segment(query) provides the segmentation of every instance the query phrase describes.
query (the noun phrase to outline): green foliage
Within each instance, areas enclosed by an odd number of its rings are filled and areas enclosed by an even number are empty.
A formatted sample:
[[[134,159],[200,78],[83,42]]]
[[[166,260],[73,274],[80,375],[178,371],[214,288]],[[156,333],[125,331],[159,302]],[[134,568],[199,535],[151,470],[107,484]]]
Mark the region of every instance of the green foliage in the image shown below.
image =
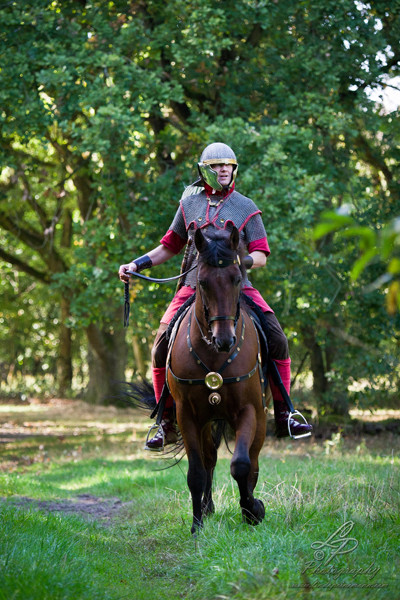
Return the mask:
[[[56,364],[58,345],[59,313],[54,304],[56,295],[53,295],[53,309],[43,305],[41,288],[31,278],[22,273],[17,273],[8,268],[4,268],[0,285],[2,304],[0,314],[0,345],[4,349],[1,356],[1,375],[3,391],[15,392],[17,388],[19,394],[27,393],[26,384],[27,378],[31,380],[30,390],[38,394],[49,391],[54,395],[54,382],[56,375]],[[18,382],[15,387],[12,382]]]
[[[2,7],[0,87],[1,164],[0,187],[0,225],[2,233],[2,260],[38,282],[44,312],[52,317],[56,297],[69,305],[58,318],[69,326],[78,340],[91,324],[101,330],[103,337],[116,332],[116,314],[122,314],[123,288],[116,277],[118,266],[156,246],[173,218],[181,192],[196,176],[195,164],[205,144],[219,139],[233,146],[239,158],[238,189],[253,198],[262,210],[272,251],[267,271],[254,273],[253,281],[278,313],[291,339],[295,363],[299,364],[305,351],[322,350],[325,384],[335,380],[341,393],[348,387],[352,362],[359,351],[350,338],[375,349],[386,343],[387,320],[378,308],[384,293],[378,288],[365,297],[364,265],[372,258],[372,247],[356,264],[358,248],[352,239],[332,238],[332,231],[316,242],[312,233],[323,211],[333,211],[347,202],[355,205],[357,225],[378,230],[400,213],[398,157],[399,119],[371,100],[370,94],[398,74],[399,5],[396,0],[388,11],[384,4],[349,1],[255,2],[244,0],[234,3],[188,2],[67,2],[40,0],[23,4],[9,3]],[[134,330],[146,356],[155,330],[174,288],[132,284]],[[157,269],[157,276],[164,277],[179,270],[180,258]],[[390,376],[380,358],[378,367],[353,377]],[[14,356],[4,347],[2,361],[11,362]],[[387,353],[397,355],[394,335]],[[393,278],[390,298],[398,297]],[[348,333],[347,342],[337,332]],[[399,267],[393,261],[389,273]]]
[[[376,260],[386,266],[385,272],[367,286],[369,291],[388,285],[386,302],[388,313],[394,315],[400,308],[400,260],[399,256],[400,236],[400,218],[397,217],[377,231],[365,226],[360,226],[350,215],[344,215],[333,212],[329,212],[322,215],[322,222],[316,226],[314,234],[315,239],[319,239],[324,236],[336,231],[342,237],[351,239],[355,237],[359,239],[359,247],[361,255],[355,262],[350,272],[351,280],[357,280],[369,264]]]

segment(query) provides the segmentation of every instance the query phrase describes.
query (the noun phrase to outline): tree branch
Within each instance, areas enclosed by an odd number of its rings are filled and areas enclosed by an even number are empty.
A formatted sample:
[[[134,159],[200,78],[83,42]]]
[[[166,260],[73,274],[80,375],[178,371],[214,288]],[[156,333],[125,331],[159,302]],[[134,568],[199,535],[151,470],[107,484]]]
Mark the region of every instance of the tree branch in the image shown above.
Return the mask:
[[[46,272],[41,272],[22,261],[18,258],[12,255],[0,248],[0,258],[5,262],[12,264],[16,269],[29,275],[45,284],[50,284],[50,278]]]
[[[48,266],[52,273],[63,272],[66,270],[66,265],[54,248],[54,247],[47,244],[47,238],[36,231],[19,225],[16,223],[7,215],[4,212],[0,211],[0,227],[11,233],[15,237],[20,240],[26,245],[37,252]]]
[[[4,229],[9,232],[17,238],[24,242],[28,247],[37,251],[39,248],[43,247],[46,242],[45,238],[38,232],[32,229],[30,230],[20,226],[11,218],[4,212],[0,210],[0,226]]]
[[[21,171],[19,174],[21,180],[24,188],[23,199],[27,200],[29,204],[37,215],[41,224],[43,228],[47,227],[50,221],[48,216],[42,206],[37,203],[32,194],[30,189],[30,185],[29,181],[21,167]]]
[[[381,171],[389,184],[393,179],[393,175],[391,171],[386,164],[384,159],[379,152],[370,145],[365,137],[361,133],[355,138],[355,143],[361,151],[363,155],[365,161],[379,171]]]

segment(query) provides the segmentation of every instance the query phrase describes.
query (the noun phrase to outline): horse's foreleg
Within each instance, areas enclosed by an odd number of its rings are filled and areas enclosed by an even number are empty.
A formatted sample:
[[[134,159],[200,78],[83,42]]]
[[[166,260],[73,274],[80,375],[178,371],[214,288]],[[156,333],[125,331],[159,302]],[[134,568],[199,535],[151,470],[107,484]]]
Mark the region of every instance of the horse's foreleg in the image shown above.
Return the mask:
[[[202,503],[202,507],[203,517],[214,512],[214,504],[212,498],[212,489],[213,475],[217,459],[217,450],[212,436],[211,423],[203,430],[202,437],[202,451],[205,469],[206,469],[206,483]]]
[[[207,479],[207,473],[202,462],[201,455],[196,449],[187,450],[189,466],[187,477],[187,482],[192,498],[193,520],[191,530],[192,534],[196,533],[203,525],[202,512],[202,501],[203,493],[206,487]]]
[[[178,424],[183,438],[188,461],[187,483],[191,494],[193,513],[193,520],[191,530],[192,534],[196,533],[203,525],[202,516],[202,499],[207,481],[207,473],[203,463],[201,448],[201,435],[196,423],[186,413],[183,418],[178,406],[177,413]]]
[[[266,431],[266,418],[264,413],[261,413],[257,418],[256,433],[250,449],[250,461],[251,465],[248,480],[249,492],[253,493],[257,483],[259,474],[259,455],[265,439]],[[260,523],[263,519],[265,515],[265,508],[263,502],[253,496],[254,500],[254,505],[249,514],[247,513],[243,513],[244,519],[249,523],[254,525]]]
[[[260,523],[265,515],[265,510],[262,501],[254,498],[253,491],[258,475],[258,454],[261,447],[258,433],[259,428],[256,421],[256,412],[253,406],[248,406],[240,415],[236,425],[236,439],[235,450],[231,462],[231,474],[238,484],[240,496],[240,504],[244,520],[249,523],[254,525]]]
[[[257,422],[256,431],[253,443],[250,448],[250,453],[249,451],[251,466],[249,476],[249,486],[252,492],[254,490],[258,481],[259,471],[259,454],[264,443],[266,434],[266,418],[264,413],[261,413],[257,418]]]

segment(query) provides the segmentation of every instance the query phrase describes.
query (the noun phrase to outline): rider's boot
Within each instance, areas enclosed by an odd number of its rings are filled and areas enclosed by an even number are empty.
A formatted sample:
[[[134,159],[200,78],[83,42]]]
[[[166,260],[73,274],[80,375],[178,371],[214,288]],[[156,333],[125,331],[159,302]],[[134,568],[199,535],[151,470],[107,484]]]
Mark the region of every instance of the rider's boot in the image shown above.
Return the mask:
[[[178,432],[174,415],[172,396],[170,394],[166,400],[165,407],[160,425],[153,437],[147,440],[145,448],[152,451],[162,451],[166,445],[175,443],[178,439]],[[158,405],[165,382],[166,368],[159,368],[153,367],[153,384],[156,400]]]
[[[178,439],[178,431],[175,419],[173,413],[173,408],[164,409],[163,417],[161,421],[160,426],[154,436],[146,442],[146,449],[153,451],[162,451],[165,445],[176,443]]]
[[[270,376],[269,380],[274,406],[274,413],[277,438],[289,436],[289,424],[292,436],[302,436],[312,432],[312,425],[305,423],[299,422],[292,418],[289,419],[290,412],[278,386],[274,383],[272,376]],[[291,360],[289,358],[282,360],[274,360],[282,380],[282,382],[288,394],[290,395],[290,381],[291,377],[290,372],[290,366]]]

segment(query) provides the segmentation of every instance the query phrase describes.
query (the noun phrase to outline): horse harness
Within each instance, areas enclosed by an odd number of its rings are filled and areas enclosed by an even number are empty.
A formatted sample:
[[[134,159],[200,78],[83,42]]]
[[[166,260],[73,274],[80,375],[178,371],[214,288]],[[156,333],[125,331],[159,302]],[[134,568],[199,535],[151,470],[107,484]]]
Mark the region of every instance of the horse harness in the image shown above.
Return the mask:
[[[251,299],[245,296],[246,302],[250,305],[252,314],[249,315],[256,333],[258,347],[256,364],[250,372],[243,376],[223,378],[221,373],[238,355],[244,340],[245,325],[242,313],[242,332],[238,343],[232,354],[217,372],[210,371],[203,361],[199,358],[192,345],[190,337],[191,319],[194,307],[187,307],[175,324],[170,339],[167,361],[167,370],[178,383],[190,385],[204,384],[213,391],[209,397],[210,404],[215,405],[221,403],[221,396],[216,390],[220,389],[224,383],[236,383],[252,377],[255,373],[258,367],[261,384],[265,390],[265,380],[263,372],[260,345],[260,335],[265,339],[265,332],[257,314],[258,308]],[[177,377],[173,372],[170,365],[171,353],[176,334],[181,323],[188,310],[191,310],[188,323],[187,341],[189,349],[196,361],[206,372],[204,379],[185,379]],[[302,437],[309,437],[311,433],[296,436],[292,435],[289,423],[292,416],[299,415],[307,423],[303,415],[295,409],[282,381],[278,370],[274,361],[267,361],[272,368],[271,373],[289,410],[288,425],[289,436],[295,439]],[[160,429],[161,422],[166,399],[169,393],[167,378],[159,401],[150,418],[156,418],[156,424],[151,427],[147,436],[147,440],[154,428]],[[181,278],[197,267],[197,262],[180,275],[164,279],[157,279],[145,276],[135,272],[129,272],[129,274],[154,282],[162,283]],[[125,328],[129,322],[130,305],[129,300],[129,283],[125,283],[125,292],[124,323]],[[241,313],[239,301],[235,317],[229,316],[218,316],[207,319],[209,324],[213,321],[233,319],[236,324]],[[220,260],[214,266],[224,267],[236,262],[240,263],[240,259],[237,254],[237,260]],[[265,400],[265,394],[262,394],[262,399],[264,411],[268,412]],[[206,337],[202,334],[203,340],[209,342]]]
[[[186,313],[182,315],[181,320],[176,323],[170,341],[166,367],[171,376],[179,383],[185,385],[205,385],[212,391],[208,399],[211,405],[218,405],[221,401],[221,395],[216,391],[221,388],[223,384],[237,383],[251,378],[258,370],[262,386],[264,386],[259,336],[253,321],[252,323],[256,333],[258,347],[256,364],[249,372],[241,376],[223,377],[222,373],[235,359],[240,353],[245,337],[245,321],[242,313],[242,324],[240,336],[238,342],[233,351],[218,371],[211,371],[207,366],[200,358],[194,348],[192,343],[190,333],[192,321],[192,317],[195,307],[191,306],[188,321],[186,338],[189,351],[198,365],[202,367],[206,374],[203,378],[195,378],[187,379],[179,377],[172,371],[171,364],[171,356],[172,350],[178,329]],[[237,322],[237,317],[213,317],[212,320],[222,320],[233,319]],[[237,315],[241,314],[240,308],[238,302],[238,308]],[[263,398],[264,410],[266,407],[263,393]]]

